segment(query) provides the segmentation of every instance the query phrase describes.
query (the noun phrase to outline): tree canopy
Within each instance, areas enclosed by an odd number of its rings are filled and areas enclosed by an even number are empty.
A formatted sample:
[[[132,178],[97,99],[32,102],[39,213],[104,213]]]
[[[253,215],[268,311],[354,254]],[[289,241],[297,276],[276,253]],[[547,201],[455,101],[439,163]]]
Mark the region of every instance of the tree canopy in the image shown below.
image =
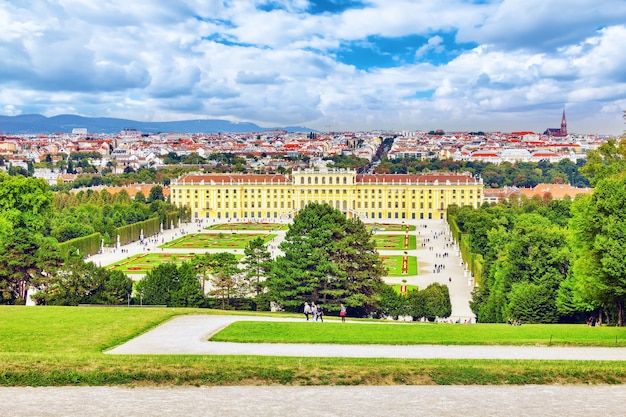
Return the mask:
[[[267,282],[271,297],[273,301],[292,311],[298,309],[308,300],[324,305],[327,311],[338,310],[342,302],[358,313],[367,314],[375,310],[383,284],[383,266],[370,234],[359,219],[347,219],[343,213],[325,204],[311,203],[299,212],[290,226],[280,247],[284,254],[275,260],[274,268]]]

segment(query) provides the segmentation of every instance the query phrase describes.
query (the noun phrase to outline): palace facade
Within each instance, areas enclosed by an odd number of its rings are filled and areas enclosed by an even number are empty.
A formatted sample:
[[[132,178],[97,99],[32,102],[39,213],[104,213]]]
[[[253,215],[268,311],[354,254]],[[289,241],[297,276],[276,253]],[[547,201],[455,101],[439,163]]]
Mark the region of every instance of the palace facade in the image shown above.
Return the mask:
[[[341,211],[350,217],[380,221],[395,219],[443,219],[448,206],[452,204],[478,207],[483,201],[483,180],[468,173],[384,174],[358,174],[352,169],[299,169],[290,175],[238,174],[190,174],[182,176],[170,184],[172,204],[190,207],[193,219],[244,219],[251,220],[290,219],[310,202],[325,203]]]

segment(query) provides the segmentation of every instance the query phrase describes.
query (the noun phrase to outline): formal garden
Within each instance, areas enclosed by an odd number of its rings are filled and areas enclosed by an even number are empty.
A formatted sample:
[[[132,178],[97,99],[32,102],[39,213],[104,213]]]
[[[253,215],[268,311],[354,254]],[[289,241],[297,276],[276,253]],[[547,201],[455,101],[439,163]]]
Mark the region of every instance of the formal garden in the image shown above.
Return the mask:
[[[169,248],[184,249],[242,249],[257,237],[261,237],[266,243],[275,238],[277,234],[241,233],[198,233],[196,234],[187,234],[177,239],[159,246],[161,248],[165,249]]]
[[[376,245],[376,249],[381,250],[411,250],[416,249],[416,238],[414,235],[402,234],[379,234],[377,233],[372,235],[372,239]]]
[[[269,231],[288,230],[288,224],[267,222],[230,222],[226,223],[213,224],[205,228],[208,230],[213,230],[236,231],[245,231],[254,230]]]
[[[366,229],[375,233],[385,231],[392,232],[408,232],[417,230],[415,225],[409,225],[393,223],[365,223]]]
[[[197,256],[193,252],[187,253],[160,253],[144,253],[131,256],[119,262],[107,266],[108,269],[117,270],[121,271],[127,274],[145,274],[161,264],[173,262],[177,264],[180,264],[187,261],[191,261]],[[241,259],[244,255],[235,255],[236,259]]]
[[[399,255],[381,255],[381,257],[383,264],[387,271],[386,276],[402,276],[406,275],[413,276],[418,274],[417,258],[413,256]]]

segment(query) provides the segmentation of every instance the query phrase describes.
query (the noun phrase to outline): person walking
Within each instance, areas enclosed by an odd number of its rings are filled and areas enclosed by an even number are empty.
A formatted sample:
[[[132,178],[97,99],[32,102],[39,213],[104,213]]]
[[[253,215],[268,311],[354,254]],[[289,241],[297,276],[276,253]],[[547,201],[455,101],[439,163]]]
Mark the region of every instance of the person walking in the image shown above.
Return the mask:
[[[325,321],[323,319],[324,312],[322,307],[320,306],[322,305],[318,305],[317,308],[317,316],[320,320],[321,322]]]
[[[316,322],[318,319],[318,309],[317,305],[313,302],[312,301],[310,308],[311,306],[311,312],[312,316]]]
[[[341,318],[341,321],[344,322],[347,314],[347,310],[344,304],[342,302],[339,314]]]
[[[312,312],[311,307],[308,302],[305,302],[304,309],[304,311],[303,311],[306,318],[306,321],[309,321],[309,316],[311,313]]]

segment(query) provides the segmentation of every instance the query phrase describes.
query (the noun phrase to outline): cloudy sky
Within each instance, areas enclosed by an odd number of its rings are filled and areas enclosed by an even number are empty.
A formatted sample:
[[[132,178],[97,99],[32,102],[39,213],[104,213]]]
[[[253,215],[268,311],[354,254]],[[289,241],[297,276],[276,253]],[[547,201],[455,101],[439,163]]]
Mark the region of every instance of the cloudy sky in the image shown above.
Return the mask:
[[[620,134],[625,128],[622,111],[626,109],[626,0],[98,0],[0,0],[0,115],[40,113],[49,116],[68,113],[97,117],[119,117],[150,121],[214,118],[254,122],[264,127],[298,125],[323,131],[388,129],[429,130],[541,131],[560,125],[561,113],[565,108],[570,132]]]

